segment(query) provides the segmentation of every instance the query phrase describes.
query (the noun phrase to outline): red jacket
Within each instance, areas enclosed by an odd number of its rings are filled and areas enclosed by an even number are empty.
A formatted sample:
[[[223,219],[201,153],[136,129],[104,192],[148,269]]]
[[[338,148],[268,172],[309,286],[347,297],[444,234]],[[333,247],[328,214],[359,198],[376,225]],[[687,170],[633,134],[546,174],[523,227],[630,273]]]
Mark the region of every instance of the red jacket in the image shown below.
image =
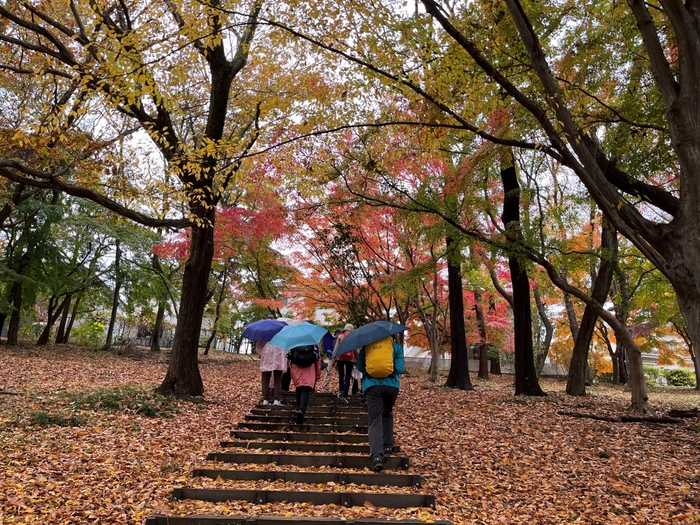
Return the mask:
[[[315,364],[307,367],[300,367],[294,364],[291,364],[291,374],[295,387],[306,386],[314,388],[317,380],[321,378],[321,368],[320,359],[316,359]]]

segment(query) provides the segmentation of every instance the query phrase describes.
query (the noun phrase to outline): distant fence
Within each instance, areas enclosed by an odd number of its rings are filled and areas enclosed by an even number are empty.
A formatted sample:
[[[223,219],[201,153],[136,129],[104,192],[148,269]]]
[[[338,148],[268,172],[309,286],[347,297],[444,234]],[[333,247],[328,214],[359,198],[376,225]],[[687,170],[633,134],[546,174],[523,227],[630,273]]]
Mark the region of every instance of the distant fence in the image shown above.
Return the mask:
[[[549,377],[564,378],[567,374],[566,369],[560,365],[546,363],[541,374],[542,377]],[[425,369],[429,368],[431,362],[431,358],[417,357],[404,357],[405,365]],[[444,371],[450,370],[451,362],[451,358],[438,358],[438,369]],[[501,372],[504,374],[514,374],[514,365],[501,362]],[[479,368],[479,361],[475,359],[469,359],[469,368],[470,372],[478,372]]]

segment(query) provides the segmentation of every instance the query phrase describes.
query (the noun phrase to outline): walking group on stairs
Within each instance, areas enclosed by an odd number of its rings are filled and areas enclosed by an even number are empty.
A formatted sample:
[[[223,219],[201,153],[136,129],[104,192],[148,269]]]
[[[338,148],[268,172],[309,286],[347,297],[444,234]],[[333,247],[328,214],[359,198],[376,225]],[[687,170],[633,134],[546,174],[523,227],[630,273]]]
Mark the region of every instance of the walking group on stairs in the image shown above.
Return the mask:
[[[338,370],[339,391],[338,396],[342,402],[347,403],[351,384],[354,380],[353,394],[359,390],[358,379],[368,410],[368,436],[373,471],[381,472],[394,447],[394,427],[393,408],[399,393],[400,383],[399,375],[404,373],[404,360],[402,348],[392,335],[364,344],[355,346],[351,336],[355,326],[347,323],[335,340],[326,374],[332,373],[333,369]],[[281,405],[280,396],[283,389],[282,376],[288,369],[295,388],[296,399],[293,423],[303,424],[311,395],[321,378],[323,356],[321,350],[323,344],[294,346],[288,351],[265,340],[258,340],[256,344],[256,351],[260,357],[260,369],[262,376],[263,405]],[[363,340],[358,336],[358,342]]]

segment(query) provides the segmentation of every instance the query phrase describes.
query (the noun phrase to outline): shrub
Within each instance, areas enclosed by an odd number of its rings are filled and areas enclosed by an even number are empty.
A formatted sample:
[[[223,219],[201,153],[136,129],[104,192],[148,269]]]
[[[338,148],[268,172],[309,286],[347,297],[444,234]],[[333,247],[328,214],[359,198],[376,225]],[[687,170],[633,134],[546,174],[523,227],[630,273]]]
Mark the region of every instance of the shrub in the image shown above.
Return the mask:
[[[696,378],[693,371],[686,369],[677,368],[675,369],[668,369],[663,371],[664,376],[670,385],[682,387],[693,387],[696,383]]]
[[[649,365],[643,365],[643,369],[645,377],[648,383],[656,383],[660,376],[662,378],[662,370],[660,367]]]
[[[78,415],[74,414],[67,417],[62,414],[52,414],[46,411],[35,411],[30,413],[29,419],[32,424],[42,426],[52,425],[63,426],[69,426],[73,427],[82,426],[86,423],[85,419]]]
[[[75,327],[71,332],[71,339],[75,344],[94,347],[100,346],[103,342],[105,325],[97,320],[92,322],[87,322]]]
[[[68,393],[63,395],[79,410],[99,410],[133,412],[149,417],[171,417],[178,412],[177,402],[173,396],[165,396],[157,394],[150,388],[127,385],[124,386],[106,389],[99,389],[89,392]]]

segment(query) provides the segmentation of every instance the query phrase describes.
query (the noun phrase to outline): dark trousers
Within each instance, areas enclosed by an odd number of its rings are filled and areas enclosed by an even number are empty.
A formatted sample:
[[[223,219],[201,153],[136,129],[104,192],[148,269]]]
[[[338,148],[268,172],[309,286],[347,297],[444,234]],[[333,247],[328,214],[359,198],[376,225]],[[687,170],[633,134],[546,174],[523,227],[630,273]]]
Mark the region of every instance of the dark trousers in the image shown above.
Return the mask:
[[[313,388],[309,386],[300,386],[296,388],[296,410],[300,410],[304,415],[307,409],[310,395],[310,393],[313,389]]]
[[[289,366],[286,371],[283,373],[281,381],[281,385],[282,391],[287,392],[291,391],[290,390],[291,380],[291,372]]]
[[[394,446],[393,423],[393,408],[399,392],[398,388],[388,386],[379,385],[368,388],[364,393],[368,412],[368,433],[371,456],[378,455],[383,456],[384,450]]]
[[[350,386],[350,382],[352,381],[352,372],[354,364],[352,361],[337,360],[337,366],[339,381],[339,389],[340,393],[343,397],[347,397]]]
[[[280,399],[281,394],[282,390],[281,381],[283,373],[281,370],[276,370],[273,372],[262,372],[262,393],[263,399],[270,399],[270,390],[269,385],[271,376],[274,377],[274,399]]]

